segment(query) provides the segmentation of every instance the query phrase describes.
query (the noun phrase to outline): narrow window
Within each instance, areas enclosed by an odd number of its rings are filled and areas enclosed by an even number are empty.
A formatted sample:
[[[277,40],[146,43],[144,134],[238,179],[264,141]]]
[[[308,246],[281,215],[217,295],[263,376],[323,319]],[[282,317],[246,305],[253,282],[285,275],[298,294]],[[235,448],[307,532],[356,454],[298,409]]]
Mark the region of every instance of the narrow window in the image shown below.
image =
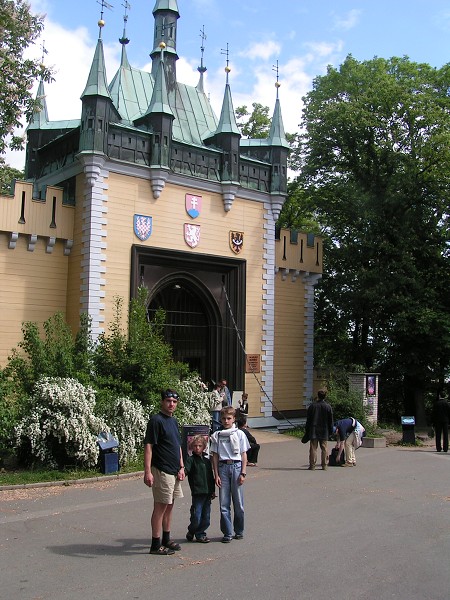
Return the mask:
[[[25,212],[25,200],[26,198],[25,191],[22,191],[21,208],[21,214],[18,223],[23,224],[25,224],[26,223],[24,214]]]
[[[50,226],[50,228],[56,228],[56,198],[54,195],[52,202],[52,220]]]

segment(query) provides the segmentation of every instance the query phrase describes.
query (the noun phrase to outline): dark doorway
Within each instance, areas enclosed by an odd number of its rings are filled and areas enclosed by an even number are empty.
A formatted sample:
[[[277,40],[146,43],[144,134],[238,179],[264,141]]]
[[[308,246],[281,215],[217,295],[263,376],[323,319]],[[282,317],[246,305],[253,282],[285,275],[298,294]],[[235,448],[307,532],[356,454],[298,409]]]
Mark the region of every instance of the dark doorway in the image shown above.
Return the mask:
[[[165,329],[165,338],[172,345],[174,359],[188,363],[191,369],[198,371],[205,383],[224,377],[228,380],[230,390],[243,389],[245,368],[245,312],[246,260],[137,246],[133,246],[132,252],[131,297],[135,297],[140,286],[148,288],[149,308],[150,315],[159,307],[166,312]]]
[[[206,381],[209,370],[209,358],[214,345],[215,331],[220,324],[214,316],[214,311],[208,310],[200,293],[189,280],[177,278],[172,278],[153,296],[149,304],[149,316],[153,316],[158,308],[162,308],[165,312],[165,339],[172,346],[174,359],[189,364],[191,370],[196,370]]]

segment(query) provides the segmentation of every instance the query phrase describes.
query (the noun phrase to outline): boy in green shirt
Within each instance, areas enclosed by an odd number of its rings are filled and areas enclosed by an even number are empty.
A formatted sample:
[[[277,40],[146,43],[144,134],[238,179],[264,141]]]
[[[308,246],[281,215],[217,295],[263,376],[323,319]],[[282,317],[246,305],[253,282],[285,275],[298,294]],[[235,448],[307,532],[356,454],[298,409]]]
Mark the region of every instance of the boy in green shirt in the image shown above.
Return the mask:
[[[187,475],[192,497],[192,503],[190,511],[190,522],[186,536],[187,541],[193,541],[195,536],[196,541],[200,543],[209,543],[210,539],[206,535],[206,531],[210,525],[211,499],[215,498],[215,483],[212,468],[210,461],[204,454],[207,444],[205,437],[201,435],[197,435],[192,440],[190,444],[192,455],[188,457],[185,463],[185,471]]]

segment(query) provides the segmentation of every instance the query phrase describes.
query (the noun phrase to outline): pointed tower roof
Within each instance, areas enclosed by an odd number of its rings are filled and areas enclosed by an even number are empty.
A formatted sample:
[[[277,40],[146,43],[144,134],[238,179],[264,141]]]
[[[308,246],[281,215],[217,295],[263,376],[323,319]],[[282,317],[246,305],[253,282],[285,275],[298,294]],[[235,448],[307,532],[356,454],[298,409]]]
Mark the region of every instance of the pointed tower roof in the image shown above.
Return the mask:
[[[280,102],[278,96],[278,87],[277,90],[277,96],[268,139],[270,146],[280,146],[284,147],[289,148],[289,145],[286,139],[282,117],[281,110]]]
[[[36,96],[36,100],[38,100],[40,104],[40,108],[35,108],[35,109],[28,125],[27,129],[41,129],[49,123],[44,84],[45,83],[41,80],[39,84]]]
[[[133,122],[137,125],[144,123],[148,124],[150,115],[157,114],[164,114],[174,118],[175,116],[170,106],[168,97],[166,77],[164,65],[164,45],[162,42],[161,47],[161,56],[153,88],[151,99],[146,112]]]
[[[240,131],[237,125],[233,104],[231,94],[231,90],[228,82],[226,82],[224,97],[218,126],[215,134],[226,133],[231,133],[240,135]]]
[[[177,0],[156,0],[155,6],[153,10],[153,13],[158,10],[171,10],[171,11],[179,13],[178,7]]]
[[[162,113],[174,116],[174,114],[169,104],[167,89],[166,75],[164,65],[163,52],[161,52],[161,58],[154,85],[152,96],[147,113]]]
[[[104,56],[102,39],[99,37],[86,86],[81,96],[82,99],[85,96],[103,96],[111,99],[107,84],[106,72]]]

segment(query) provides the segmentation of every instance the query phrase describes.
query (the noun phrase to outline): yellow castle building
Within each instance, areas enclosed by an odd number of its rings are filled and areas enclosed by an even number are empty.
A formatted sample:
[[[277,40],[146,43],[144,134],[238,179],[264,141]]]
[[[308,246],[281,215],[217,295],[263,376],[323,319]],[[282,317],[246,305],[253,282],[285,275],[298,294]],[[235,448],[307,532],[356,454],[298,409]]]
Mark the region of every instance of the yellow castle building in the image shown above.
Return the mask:
[[[20,341],[23,321],[43,322],[59,310],[76,333],[81,313],[87,312],[91,318],[94,338],[106,331],[112,319],[116,296],[129,301],[141,285],[147,287],[149,315],[162,306],[166,313],[165,333],[177,360],[185,361],[207,381],[226,377],[231,390],[245,390],[249,395],[249,419],[252,426],[272,426],[302,414],[314,392],[313,360],[314,288],[322,273],[322,240],[310,234],[278,229],[276,224],[287,193],[287,149],[277,85],[270,135],[265,139],[243,139],[236,123],[227,69],[221,113],[217,119],[204,90],[203,56],[197,86],[188,86],[176,80],[176,37],[179,15],[177,0],[157,0],[153,9],[154,29],[151,73],[130,66],[126,53],[127,37],[122,36],[122,62],[113,80],[107,84],[101,30],[82,99],[81,119],[68,121],[49,121],[42,82],[38,90],[43,109],[35,113],[27,129],[26,182],[15,182],[13,194],[0,197],[0,240],[1,310],[0,363],[3,367],[12,348]]]

